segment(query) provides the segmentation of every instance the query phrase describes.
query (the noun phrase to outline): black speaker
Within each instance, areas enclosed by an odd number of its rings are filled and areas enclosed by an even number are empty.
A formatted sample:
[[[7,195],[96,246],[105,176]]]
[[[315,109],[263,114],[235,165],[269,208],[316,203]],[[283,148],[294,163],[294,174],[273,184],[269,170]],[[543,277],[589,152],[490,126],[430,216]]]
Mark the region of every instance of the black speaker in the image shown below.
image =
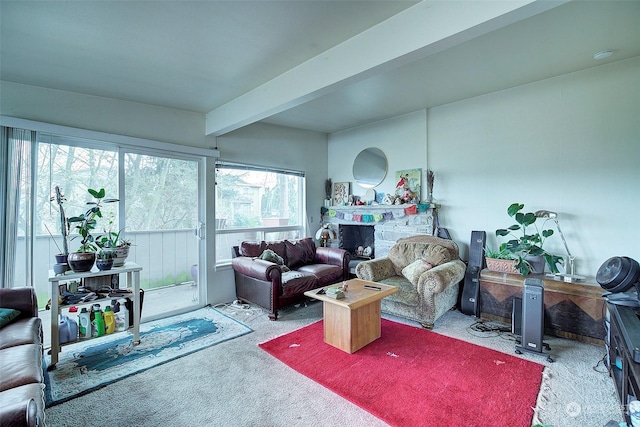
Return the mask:
[[[486,233],[483,231],[472,231],[469,254],[469,261],[465,275],[461,300],[461,311],[465,314],[479,316],[479,282],[480,272],[484,265],[484,250],[486,242]]]
[[[519,345],[516,345],[516,353],[519,354],[524,351],[534,353],[543,354],[543,350],[550,347],[543,342],[544,328],[544,286],[542,280],[535,278],[526,278],[524,281],[524,287],[522,301],[522,324],[521,322],[522,333]],[[547,360],[553,362],[552,358],[548,355]]]

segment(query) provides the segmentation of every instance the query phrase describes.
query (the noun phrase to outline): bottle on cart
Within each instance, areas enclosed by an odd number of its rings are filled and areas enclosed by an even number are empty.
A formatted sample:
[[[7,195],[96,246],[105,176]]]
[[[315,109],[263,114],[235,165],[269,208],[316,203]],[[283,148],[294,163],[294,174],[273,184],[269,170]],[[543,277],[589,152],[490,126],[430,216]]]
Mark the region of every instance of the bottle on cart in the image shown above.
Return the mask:
[[[94,311],[93,332],[93,337],[99,337],[105,335],[105,325],[102,310],[94,306]]]
[[[116,329],[118,331],[126,331],[129,326],[129,314],[125,304],[125,300],[121,300],[117,302],[119,309],[116,313],[115,311]],[[113,302],[112,305],[113,307]]]
[[[84,306],[78,316],[79,339],[91,338],[92,334],[91,329],[91,325],[90,314]]]
[[[103,314],[105,331],[106,334],[110,334],[114,332],[116,328],[115,327],[115,321],[114,312],[112,311],[110,306],[106,306]]]

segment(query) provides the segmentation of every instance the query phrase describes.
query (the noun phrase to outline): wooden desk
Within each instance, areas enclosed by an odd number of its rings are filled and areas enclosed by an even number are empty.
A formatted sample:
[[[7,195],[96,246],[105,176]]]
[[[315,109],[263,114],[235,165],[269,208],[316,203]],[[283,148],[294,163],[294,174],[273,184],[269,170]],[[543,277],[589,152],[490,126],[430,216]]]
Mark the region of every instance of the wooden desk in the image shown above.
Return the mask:
[[[323,295],[316,294],[320,289],[306,291],[303,295],[323,301],[324,323],[324,342],[351,354],[375,340],[381,336],[381,299],[397,292],[397,287],[358,279],[353,279],[345,282],[348,286],[343,299],[336,299]],[[381,288],[381,290],[373,290],[365,289],[363,285],[371,285]],[[338,283],[323,288],[342,285]]]
[[[523,284],[525,277],[534,277],[543,280],[544,288],[545,323],[545,332],[552,335],[600,345],[604,345],[605,333],[604,320],[605,312],[603,295],[605,292],[593,278],[586,278],[583,282],[569,283],[543,275],[535,275],[526,276],[492,271],[485,269],[480,273],[480,318],[490,320],[495,320],[511,324],[513,297],[522,297],[523,289]]]

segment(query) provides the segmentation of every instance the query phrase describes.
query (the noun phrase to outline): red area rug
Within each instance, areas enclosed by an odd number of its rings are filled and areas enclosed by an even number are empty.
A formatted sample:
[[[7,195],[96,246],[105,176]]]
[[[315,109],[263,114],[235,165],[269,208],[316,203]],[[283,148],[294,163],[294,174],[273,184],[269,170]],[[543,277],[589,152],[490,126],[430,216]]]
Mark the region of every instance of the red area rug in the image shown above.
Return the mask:
[[[382,319],[382,337],[351,355],[323,342],[323,322],[321,321],[259,345],[263,349],[289,366],[388,423],[397,426],[458,426],[527,427],[531,426],[535,404],[542,379],[543,365],[418,328]]]

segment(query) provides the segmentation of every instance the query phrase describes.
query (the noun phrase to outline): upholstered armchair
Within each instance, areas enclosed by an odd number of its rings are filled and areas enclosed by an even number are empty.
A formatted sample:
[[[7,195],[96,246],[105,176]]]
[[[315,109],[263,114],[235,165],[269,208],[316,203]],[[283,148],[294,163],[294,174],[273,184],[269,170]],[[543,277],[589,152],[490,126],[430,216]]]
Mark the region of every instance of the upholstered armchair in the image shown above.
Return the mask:
[[[355,268],[357,277],[368,281],[379,282],[398,287],[398,292],[382,300],[382,311],[391,314],[418,322],[427,329],[432,329],[436,320],[457,304],[459,287],[459,282],[463,279],[466,266],[459,258],[458,246],[454,241],[432,236],[420,235],[398,240],[385,257],[362,262]]]

